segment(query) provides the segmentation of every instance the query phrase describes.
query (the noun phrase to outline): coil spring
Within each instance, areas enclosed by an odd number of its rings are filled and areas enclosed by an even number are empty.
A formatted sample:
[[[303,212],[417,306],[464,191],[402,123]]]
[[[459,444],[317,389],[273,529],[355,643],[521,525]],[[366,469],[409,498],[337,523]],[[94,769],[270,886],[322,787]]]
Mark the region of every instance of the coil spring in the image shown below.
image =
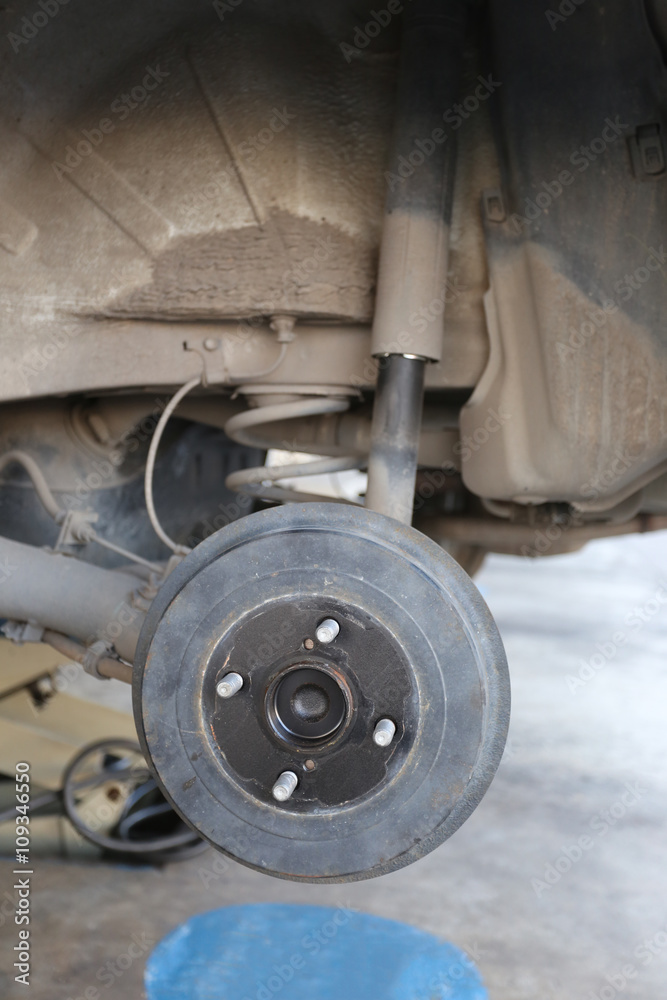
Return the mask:
[[[280,480],[334,473],[361,468],[363,461],[359,456],[344,456],[335,458],[319,458],[312,461],[279,466],[260,466],[236,471],[227,477],[226,484],[231,491],[269,500],[299,502],[320,500],[328,502],[352,502],[343,499],[309,493],[302,493],[275,485]],[[270,422],[344,412],[350,407],[349,398],[310,397],[306,399],[273,404],[245,411],[230,418],[225,425],[225,433],[235,441],[253,447],[263,446],[260,438],[251,431]]]

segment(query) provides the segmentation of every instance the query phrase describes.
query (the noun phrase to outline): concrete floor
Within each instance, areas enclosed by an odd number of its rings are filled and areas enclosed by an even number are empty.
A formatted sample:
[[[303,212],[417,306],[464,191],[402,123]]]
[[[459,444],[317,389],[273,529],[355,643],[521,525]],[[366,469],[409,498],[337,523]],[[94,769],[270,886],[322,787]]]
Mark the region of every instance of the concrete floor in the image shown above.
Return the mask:
[[[449,939],[472,954],[484,976],[492,1000],[610,1000],[617,995],[662,1000],[667,996],[667,866],[664,859],[667,810],[667,606],[659,602],[667,597],[667,537],[656,535],[594,543],[577,555],[532,561],[493,556],[477,579],[505,639],[513,680],[513,714],[509,746],[496,780],[476,813],[452,839],[419,864],[384,878],[348,886],[302,886],[270,879],[233,864],[220,876],[213,869],[214,853],[165,870],[130,870],[113,867],[39,862],[32,898],[33,977],[31,990],[12,984],[14,928],[4,924],[0,950],[0,996],[42,1000],[76,1000],[97,986],[88,996],[116,1000],[142,997],[142,958],[123,971],[105,964],[125,955],[133,938],[146,947],[194,913],[228,904],[274,900],[345,906],[408,922]],[[11,864],[0,870],[0,894],[12,885]]]

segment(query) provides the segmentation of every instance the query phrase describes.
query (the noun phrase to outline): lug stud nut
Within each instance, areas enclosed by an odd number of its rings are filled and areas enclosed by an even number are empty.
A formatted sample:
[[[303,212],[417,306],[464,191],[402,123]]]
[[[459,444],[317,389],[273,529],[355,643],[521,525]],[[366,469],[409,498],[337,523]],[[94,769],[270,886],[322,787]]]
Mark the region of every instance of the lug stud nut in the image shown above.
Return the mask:
[[[321,622],[316,631],[317,640],[322,644],[328,644],[332,642],[339,633],[340,629],[339,625],[335,620],[328,618]]]
[[[279,777],[272,789],[272,795],[277,801],[282,802],[288,800],[298,785],[298,779],[295,773],[291,771],[285,771]]]
[[[383,718],[376,725],[373,734],[373,740],[376,745],[383,747],[388,746],[393,740],[396,730],[396,725],[389,718]]]
[[[218,683],[216,689],[217,693],[221,698],[226,699],[231,697],[237,693],[243,686],[243,679],[237,672],[230,672],[223,677]]]

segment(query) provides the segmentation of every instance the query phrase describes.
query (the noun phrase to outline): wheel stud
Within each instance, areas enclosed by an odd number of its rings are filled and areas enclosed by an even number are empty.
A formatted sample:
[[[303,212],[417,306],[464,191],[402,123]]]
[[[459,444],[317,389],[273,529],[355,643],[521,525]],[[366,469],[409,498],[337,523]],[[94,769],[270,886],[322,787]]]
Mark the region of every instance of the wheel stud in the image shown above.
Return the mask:
[[[283,802],[290,798],[296,788],[298,783],[298,779],[295,773],[291,771],[285,771],[279,777],[273,787],[272,792],[273,798],[280,802]]]
[[[341,629],[335,620],[328,618],[321,622],[316,631],[317,640],[322,644],[329,644],[335,639]]]
[[[387,718],[382,718],[376,725],[373,734],[373,740],[377,746],[386,747],[391,743],[395,735],[396,729],[394,722]]]
[[[223,677],[218,683],[216,689],[217,693],[221,698],[226,699],[231,697],[237,693],[243,686],[243,679],[237,672],[230,672]]]

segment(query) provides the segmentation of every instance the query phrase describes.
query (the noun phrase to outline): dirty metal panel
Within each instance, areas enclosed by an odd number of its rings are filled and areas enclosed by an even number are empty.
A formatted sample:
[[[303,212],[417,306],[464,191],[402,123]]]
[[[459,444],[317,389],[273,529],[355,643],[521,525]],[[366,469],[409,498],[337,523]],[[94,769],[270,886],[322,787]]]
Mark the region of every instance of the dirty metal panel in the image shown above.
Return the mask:
[[[463,478],[471,490],[483,496],[523,501],[566,500],[584,508],[609,508],[659,473],[667,457],[667,339],[663,323],[667,308],[667,173],[664,166],[667,128],[667,77],[660,49],[640,2],[606,6],[590,0],[553,25],[541,7],[530,8],[516,0],[497,0],[491,5],[496,72],[500,80],[498,132],[504,173],[501,213],[486,210],[491,289],[486,304],[492,348],[489,365],[462,416],[463,437],[477,433],[480,446],[471,447]],[[493,413],[497,416],[482,443],[479,430]]]
[[[398,18],[370,44],[347,59],[344,44],[353,39],[361,12],[347,0],[320,6],[296,0],[276,6],[259,0],[219,16],[209,1],[158,3],[148,0],[121,11],[95,0],[80,11],[65,6],[38,31],[21,28],[35,12],[25,0],[0,13],[2,115],[0,121],[0,343],[7,362],[0,374],[0,400],[98,388],[180,383],[196,367],[197,357],[183,358],[182,341],[191,335],[191,325],[283,312],[329,324],[305,357],[291,350],[290,364],[304,381],[323,382],[341,350],[339,328],[366,331],[373,315],[378,246],[387,184],[385,170],[394,106]],[[485,108],[457,133],[463,167],[453,217],[452,276],[440,300],[423,307],[448,312],[452,324],[445,362],[430,374],[430,385],[472,388],[486,359],[487,343],[480,296],[486,281],[477,204],[480,187],[497,182]],[[250,340],[245,329],[226,339],[232,354],[252,348],[243,370],[264,370],[276,356],[274,343]],[[373,384],[373,365],[359,362],[357,349],[342,380],[349,383],[360,367],[366,384]],[[466,70],[474,89],[477,71],[473,51]]]

